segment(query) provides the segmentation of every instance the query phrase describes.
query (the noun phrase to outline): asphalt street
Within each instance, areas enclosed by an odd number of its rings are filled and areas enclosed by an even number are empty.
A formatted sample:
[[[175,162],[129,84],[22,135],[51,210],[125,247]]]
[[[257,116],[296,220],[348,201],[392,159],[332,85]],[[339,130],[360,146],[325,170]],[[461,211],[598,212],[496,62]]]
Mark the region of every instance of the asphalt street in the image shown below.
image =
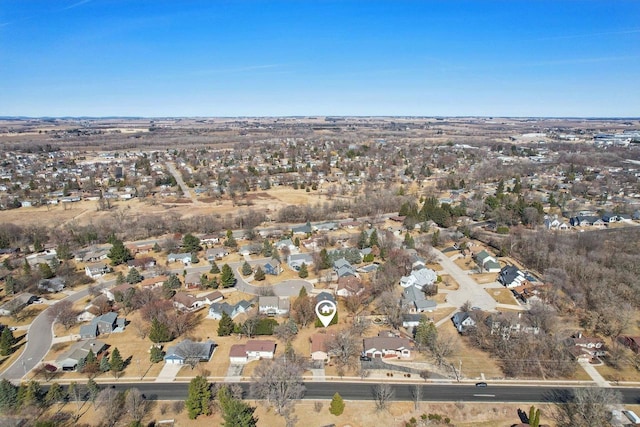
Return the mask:
[[[528,385],[524,386],[494,385],[489,383],[488,387],[477,387],[473,384],[389,384],[393,391],[391,400],[402,401],[412,401],[417,386],[421,391],[421,401],[499,402],[510,402],[543,403],[564,402],[571,394],[573,388],[568,387]],[[376,383],[326,382],[305,383],[306,390],[303,399],[331,399],[336,391],[346,400],[373,400]],[[188,392],[188,383],[146,383],[132,383],[100,384],[101,387],[113,387],[117,390],[122,391],[135,386],[150,400],[185,400]],[[640,404],[640,388],[613,388],[621,393],[623,404]],[[243,388],[245,398],[252,399],[249,382],[238,383]]]

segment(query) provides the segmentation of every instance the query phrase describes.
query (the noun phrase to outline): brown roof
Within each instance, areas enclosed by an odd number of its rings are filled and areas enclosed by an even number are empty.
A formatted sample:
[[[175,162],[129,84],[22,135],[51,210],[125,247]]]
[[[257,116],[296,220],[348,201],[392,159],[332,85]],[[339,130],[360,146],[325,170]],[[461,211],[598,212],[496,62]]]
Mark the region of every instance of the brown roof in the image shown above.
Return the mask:
[[[246,352],[255,351],[268,351],[275,352],[276,345],[275,341],[267,340],[249,340],[246,344]]]
[[[345,289],[352,293],[358,293],[364,287],[360,279],[356,277],[352,276],[343,276],[338,279],[338,283],[337,290]]]
[[[406,338],[396,337],[371,337],[369,338],[364,338],[364,349],[367,350],[371,349],[384,350],[396,350],[402,348],[411,349],[411,344],[410,340]]]
[[[162,283],[168,280],[168,276],[164,275],[153,277],[152,277],[145,279],[139,283],[140,286],[145,287],[149,287],[158,284],[158,283]]]
[[[193,303],[200,300],[200,299],[190,294],[189,294],[182,292],[178,292],[172,297],[173,301],[177,302],[185,306],[186,307],[191,307]]]
[[[246,357],[246,346],[243,344],[235,344],[231,346],[229,354],[230,357]]]
[[[111,293],[115,295],[116,292],[120,292],[124,294],[127,290],[133,288],[133,287],[131,284],[125,283],[111,288]]]
[[[332,334],[328,334],[316,333],[310,337],[311,341],[311,353],[319,351],[323,352],[327,352],[327,343],[336,335]]]
[[[215,291],[213,292],[208,294],[200,298],[204,299],[208,299],[209,301],[213,301],[221,299],[225,298],[224,297],[224,295],[219,291]]]

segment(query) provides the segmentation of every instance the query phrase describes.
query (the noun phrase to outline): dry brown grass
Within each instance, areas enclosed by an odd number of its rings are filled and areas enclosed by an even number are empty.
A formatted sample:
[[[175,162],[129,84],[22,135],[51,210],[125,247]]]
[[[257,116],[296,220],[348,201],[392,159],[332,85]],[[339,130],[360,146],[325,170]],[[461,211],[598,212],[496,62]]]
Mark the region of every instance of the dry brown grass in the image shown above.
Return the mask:
[[[475,281],[479,284],[484,284],[491,283],[497,281],[498,273],[481,273],[479,274],[475,274],[472,276]]]
[[[455,280],[453,277],[448,274],[441,274],[442,282],[438,284],[439,288],[454,291],[458,289],[459,288],[459,284]]]
[[[462,373],[465,378],[480,378],[483,373],[486,379],[497,378],[503,378],[504,375],[500,367],[494,359],[487,353],[478,349],[467,343],[465,339],[461,338],[451,322],[447,322],[438,329],[439,335],[445,334],[455,340],[457,347],[456,353],[447,359],[457,368],[462,361]]]
[[[640,381],[640,371],[636,370],[633,366],[628,365],[624,365],[619,368],[614,368],[605,364],[596,367],[597,371],[608,381],[630,381],[635,382]]]
[[[502,304],[511,304],[515,305],[517,303],[512,293],[509,289],[503,288],[505,289],[487,289],[487,291],[496,302]]]
[[[470,257],[465,257],[467,258],[459,258],[455,260],[454,261],[455,264],[463,270],[468,271],[475,269],[477,265]]]

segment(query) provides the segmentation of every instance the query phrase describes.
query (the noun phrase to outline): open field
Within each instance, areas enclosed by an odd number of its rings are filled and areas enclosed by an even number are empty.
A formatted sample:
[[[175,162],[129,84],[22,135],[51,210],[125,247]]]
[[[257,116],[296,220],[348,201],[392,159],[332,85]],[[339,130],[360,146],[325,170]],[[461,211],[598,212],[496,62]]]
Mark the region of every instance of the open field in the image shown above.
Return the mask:
[[[517,303],[512,293],[509,289],[503,288],[505,289],[487,289],[487,291],[496,302],[502,304],[511,304],[515,305]]]

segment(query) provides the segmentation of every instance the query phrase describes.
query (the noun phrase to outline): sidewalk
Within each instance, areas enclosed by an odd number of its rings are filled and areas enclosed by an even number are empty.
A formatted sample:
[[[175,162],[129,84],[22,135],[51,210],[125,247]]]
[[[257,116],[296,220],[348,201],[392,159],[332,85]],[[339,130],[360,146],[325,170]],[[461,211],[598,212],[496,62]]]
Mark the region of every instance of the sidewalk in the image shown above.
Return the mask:
[[[598,371],[588,362],[584,361],[580,361],[579,364],[592,379],[599,387],[611,387],[610,383],[606,381]]]

